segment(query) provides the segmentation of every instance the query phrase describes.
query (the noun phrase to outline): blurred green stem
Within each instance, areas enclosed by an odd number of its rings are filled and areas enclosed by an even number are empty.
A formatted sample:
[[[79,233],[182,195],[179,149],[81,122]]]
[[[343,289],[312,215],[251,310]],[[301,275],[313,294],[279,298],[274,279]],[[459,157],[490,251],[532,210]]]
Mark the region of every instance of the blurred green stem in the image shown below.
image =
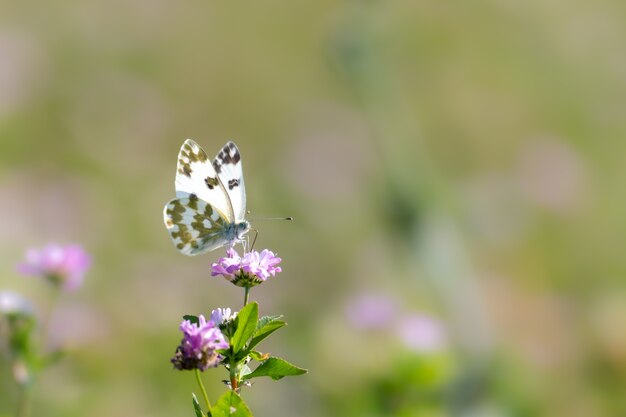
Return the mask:
[[[201,392],[206,404],[208,411],[207,410],[207,415],[211,416],[211,405],[206,391],[201,378],[200,371],[200,370],[196,368],[195,370],[195,374],[197,382],[200,388]]]
[[[249,296],[250,287],[246,287],[248,286],[244,287],[244,304],[242,305],[246,306],[248,302]]]

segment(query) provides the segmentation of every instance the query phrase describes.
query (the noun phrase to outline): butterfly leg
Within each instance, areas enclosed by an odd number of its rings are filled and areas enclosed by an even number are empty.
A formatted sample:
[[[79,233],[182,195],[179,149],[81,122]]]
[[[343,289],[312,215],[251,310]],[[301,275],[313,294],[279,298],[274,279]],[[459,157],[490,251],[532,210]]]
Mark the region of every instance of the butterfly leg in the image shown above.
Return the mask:
[[[242,237],[239,242],[240,242],[243,248],[244,255],[246,252],[247,254],[247,249],[249,245],[249,240],[248,236],[244,236],[246,237]]]
[[[247,235],[243,237],[237,242],[242,244],[244,254],[252,250],[251,246],[250,245],[250,237]],[[256,234],[254,239],[255,241],[256,239]],[[254,243],[254,241],[252,245],[253,247]],[[256,232],[256,229],[252,229],[255,230]]]

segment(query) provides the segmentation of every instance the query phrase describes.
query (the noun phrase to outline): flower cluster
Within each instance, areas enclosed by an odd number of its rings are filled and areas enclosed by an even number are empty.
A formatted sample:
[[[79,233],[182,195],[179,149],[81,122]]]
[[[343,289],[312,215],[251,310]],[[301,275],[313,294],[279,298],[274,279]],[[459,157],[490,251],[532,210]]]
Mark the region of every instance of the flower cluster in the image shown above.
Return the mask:
[[[253,251],[246,253],[242,257],[232,248],[227,250],[227,256],[219,259],[217,263],[213,263],[211,274],[213,276],[221,275],[226,279],[236,285],[242,287],[253,287],[267,280],[270,276],[274,276],[283,270],[277,265],[281,262],[281,258],[277,257],[275,253],[266,249],[261,252]]]
[[[26,253],[26,262],[18,265],[18,271],[24,275],[39,276],[43,277],[50,281],[54,285],[59,286],[68,291],[72,291],[78,288],[82,284],[85,273],[91,264],[91,258],[80,246],[76,245],[61,246],[54,244],[50,244],[40,250],[36,249],[29,249]]]
[[[197,323],[187,320],[183,320],[179,328],[183,332],[184,336],[171,361],[176,369],[183,370],[189,370],[198,369],[203,371],[209,368],[218,366],[222,358],[216,351],[220,349],[227,349],[229,346],[218,326],[213,320],[207,321],[203,315],[199,315]]]

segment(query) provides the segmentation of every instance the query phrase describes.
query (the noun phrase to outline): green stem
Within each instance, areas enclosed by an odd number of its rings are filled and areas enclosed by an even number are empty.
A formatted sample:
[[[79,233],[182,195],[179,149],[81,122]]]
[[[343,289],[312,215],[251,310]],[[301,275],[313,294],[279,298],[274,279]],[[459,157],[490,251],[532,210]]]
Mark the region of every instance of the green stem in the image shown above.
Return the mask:
[[[248,286],[244,287],[244,306],[246,306],[248,302],[250,287],[246,287]]]
[[[206,391],[201,379],[200,370],[196,368],[195,370],[195,374],[197,382],[199,386],[204,399],[207,406],[208,411],[207,415],[211,415],[211,405]]]
[[[235,392],[237,392],[239,388],[238,385],[238,381],[237,368],[238,368],[235,364],[231,362],[230,369],[230,376],[231,390]]]

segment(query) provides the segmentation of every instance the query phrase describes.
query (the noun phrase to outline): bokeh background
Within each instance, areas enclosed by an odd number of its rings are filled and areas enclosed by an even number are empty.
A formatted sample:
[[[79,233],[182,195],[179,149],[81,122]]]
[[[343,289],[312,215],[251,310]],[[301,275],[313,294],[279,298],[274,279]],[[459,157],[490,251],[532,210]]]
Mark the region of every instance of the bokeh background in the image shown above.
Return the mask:
[[[263,314],[284,314],[290,325],[265,342],[264,349],[311,370],[308,375],[276,382],[260,381],[242,394],[256,416],[626,416],[626,260],[626,140],[626,5],[618,0],[588,2],[483,0],[469,2],[423,1],[190,1],[138,0],[37,2],[10,0],[0,4],[0,289],[12,289],[33,300],[40,315],[51,319],[51,346],[68,346],[69,357],[40,377],[34,396],[33,413],[50,417],[191,416],[190,391],[197,391],[192,373],[174,372],[169,361],[181,336],[177,328],[182,315],[242,304],[241,290],[208,273],[221,251],[189,259],[174,250],[162,222],[162,207],[174,194],[175,157],[185,137],[194,138],[212,156],[229,138],[237,141],[243,156],[250,217],[294,216],[295,222],[257,221],[259,249],[268,247],[283,257],[283,273],[251,291]],[[43,282],[19,276],[14,269],[26,249],[52,242],[81,244],[93,255],[94,263],[81,290],[63,296],[54,311],[49,310],[51,290]],[[0,414],[14,410],[7,364],[2,363]],[[221,369],[205,374],[213,400],[223,391]]]

